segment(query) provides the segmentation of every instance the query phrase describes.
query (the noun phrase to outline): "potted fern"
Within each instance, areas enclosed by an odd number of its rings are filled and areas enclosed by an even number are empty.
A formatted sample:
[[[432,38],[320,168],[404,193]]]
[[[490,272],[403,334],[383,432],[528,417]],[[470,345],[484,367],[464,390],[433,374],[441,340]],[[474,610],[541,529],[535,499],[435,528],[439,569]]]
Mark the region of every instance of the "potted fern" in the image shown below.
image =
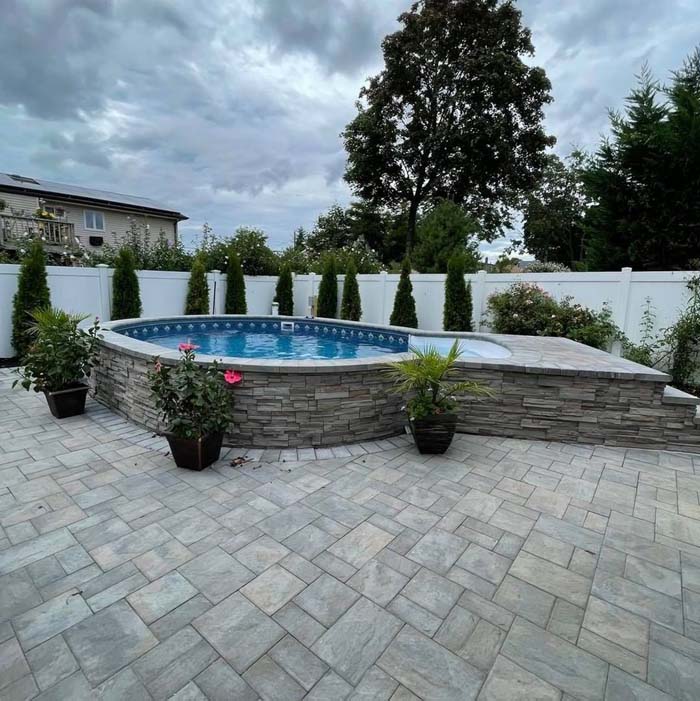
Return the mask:
[[[395,380],[395,392],[410,396],[405,407],[408,417],[410,429],[419,452],[427,454],[442,454],[449,448],[455,432],[457,423],[457,402],[455,398],[457,394],[464,393],[476,396],[491,396],[491,391],[485,386],[475,381],[450,381],[458,371],[456,363],[461,355],[459,344],[455,341],[446,355],[441,354],[437,348],[429,345],[424,348],[411,347],[412,358],[390,364],[387,373]]]
[[[201,366],[195,360],[195,346],[189,343],[180,343],[179,348],[182,355],[176,366],[165,366],[156,358],[154,369],[149,375],[150,388],[156,399],[156,406],[168,428],[163,434],[168,440],[173,458],[177,466],[200,471],[219,459],[223,435],[233,418],[233,398],[229,388],[242,380],[241,374],[230,369],[222,374],[216,361],[208,367]]]
[[[13,386],[18,383],[27,390],[32,389],[45,394],[51,412],[57,419],[83,414],[88,387],[85,382],[97,360],[97,346],[99,326],[98,318],[88,329],[79,328],[80,323],[88,317],[68,313],[59,309],[47,307],[33,311],[30,315],[33,321],[28,329],[30,344],[23,358],[24,365],[17,370],[21,378],[14,381]]]

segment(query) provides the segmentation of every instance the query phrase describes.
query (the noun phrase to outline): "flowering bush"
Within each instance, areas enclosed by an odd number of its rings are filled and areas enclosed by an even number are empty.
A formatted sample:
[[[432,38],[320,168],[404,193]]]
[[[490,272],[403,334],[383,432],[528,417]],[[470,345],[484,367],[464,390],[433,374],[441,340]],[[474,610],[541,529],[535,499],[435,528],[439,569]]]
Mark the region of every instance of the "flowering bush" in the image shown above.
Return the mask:
[[[23,359],[24,366],[17,370],[20,377],[14,384],[20,383],[28,391],[32,386],[35,391],[55,391],[72,388],[81,384],[90,374],[92,368],[96,363],[99,320],[95,319],[93,325],[86,330],[80,329],[79,325],[86,317],[67,313],[62,310],[49,307],[32,311],[31,316],[34,321],[29,330],[30,343],[29,348]]]
[[[153,371],[149,373],[149,383],[156,400],[156,406],[171,433],[180,438],[197,439],[213,434],[224,432],[233,419],[233,395],[229,388],[242,380],[241,374],[231,369],[222,374],[216,361],[209,367],[200,366],[195,360],[196,346],[190,343],[183,343],[178,347],[182,354],[179,363],[173,367],[164,366],[157,358]]]
[[[517,282],[510,286],[507,290],[491,295],[488,300],[488,306],[492,316],[492,321],[491,325],[494,331],[500,333],[526,335],[548,335],[546,332],[557,315],[558,307],[557,302],[535,284],[522,282]]]
[[[590,346],[602,349],[608,348],[612,341],[621,337],[620,331],[612,321],[610,309],[605,304],[601,311],[595,311],[574,302],[571,297],[566,297],[560,302],[556,301],[547,293],[536,285],[531,283],[517,282],[504,291],[491,295],[488,301],[488,306],[492,316],[491,325],[493,330],[499,333],[565,337]]]
[[[527,273],[548,273],[571,272],[571,268],[564,264],[553,262],[544,262],[536,261],[527,267]]]

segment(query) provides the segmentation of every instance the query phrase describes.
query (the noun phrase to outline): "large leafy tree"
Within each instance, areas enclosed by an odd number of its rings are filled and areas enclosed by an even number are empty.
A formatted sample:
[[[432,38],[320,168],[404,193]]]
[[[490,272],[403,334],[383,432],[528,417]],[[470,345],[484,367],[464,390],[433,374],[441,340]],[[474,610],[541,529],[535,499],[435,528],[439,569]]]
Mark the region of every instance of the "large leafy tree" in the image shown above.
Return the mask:
[[[342,248],[350,244],[354,239],[351,222],[347,212],[337,203],[330,207],[326,213],[319,215],[313,230],[307,237],[304,243],[306,249],[316,254],[321,254],[330,250]]]
[[[411,260],[418,271],[424,273],[445,273],[448,268],[448,262],[454,254],[458,255],[465,272],[474,272],[478,269],[480,261],[478,243],[479,225],[461,207],[447,200],[442,200],[420,218],[417,228],[416,244]]]
[[[236,231],[230,243],[222,242],[222,251],[228,256],[229,244],[239,257],[244,274],[249,275],[276,275],[279,268],[279,261],[276,255],[268,246],[266,234],[261,230],[245,227],[240,227]],[[219,264],[218,269],[222,269]]]
[[[542,68],[527,65],[521,58],[534,54],[530,31],[521,25],[521,14],[512,0],[420,0],[398,18],[403,27],[383,40],[384,69],[361,90],[357,115],[343,133],[348,159],[345,178],[359,197],[392,208],[407,207],[407,248],[411,250],[419,211],[424,202],[443,196],[463,204],[478,219],[487,237],[495,237],[510,221],[510,211],[537,180],[544,163],[546,147],[555,142],[542,129],[543,106],[550,101],[550,84]]]
[[[697,50],[686,61],[682,69],[673,74],[670,85],[662,87],[645,67],[629,97],[624,113],[611,112],[611,136],[602,142],[583,178],[593,203],[586,219],[587,237],[586,261],[589,269],[610,270],[626,266],[642,270],[686,268],[700,257],[700,86],[700,54]]]
[[[584,155],[575,151],[565,162],[555,155],[550,155],[541,182],[527,197],[523,223],[523,241],[516,242],[541,261],[558,263],[574,269],[584,257],[584,225],[588,202],[581,174],[584,163]]]

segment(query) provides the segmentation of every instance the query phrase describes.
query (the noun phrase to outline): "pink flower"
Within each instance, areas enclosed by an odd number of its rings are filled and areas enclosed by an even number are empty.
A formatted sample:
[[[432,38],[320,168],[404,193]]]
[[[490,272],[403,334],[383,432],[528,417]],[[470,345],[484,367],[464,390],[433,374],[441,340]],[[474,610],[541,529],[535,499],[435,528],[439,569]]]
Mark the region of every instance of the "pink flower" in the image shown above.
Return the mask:
[[[190,351],[192,351],[200,347],[196,345],[188,342],[184,344],[184,342],[179,344],[178,349],[183,352]]]
[[[156,361],[154,368],[156,373],[160,372],[162,367],[160,361]]]
[[[227,383],[232,385],[237,384],[242,381],[242,374],[234,370],[228,369],[224,374],[224,378]]]

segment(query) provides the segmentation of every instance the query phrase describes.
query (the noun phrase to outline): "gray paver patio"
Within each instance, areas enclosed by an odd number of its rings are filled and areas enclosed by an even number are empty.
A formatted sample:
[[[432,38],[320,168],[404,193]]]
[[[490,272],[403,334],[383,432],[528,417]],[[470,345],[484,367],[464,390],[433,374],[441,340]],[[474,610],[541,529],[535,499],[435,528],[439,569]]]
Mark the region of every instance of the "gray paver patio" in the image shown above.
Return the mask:
[[[0,698],[5,699],[337,699],[653,699],[697,699],[700,687],[700,457],[668,452],[562,444],[460,435],[445,456],[420,456],[406,436],[336,451],[251,451],[251,461],[234,468],[229,461],[246,451],[228,450],[217,464],[201,474],[176,469],[162,440],[89,401],[87,415],[56,422],[41,397],[11,389],[12,373],[0,369],[0,396],[5,410],[0,418]]]

